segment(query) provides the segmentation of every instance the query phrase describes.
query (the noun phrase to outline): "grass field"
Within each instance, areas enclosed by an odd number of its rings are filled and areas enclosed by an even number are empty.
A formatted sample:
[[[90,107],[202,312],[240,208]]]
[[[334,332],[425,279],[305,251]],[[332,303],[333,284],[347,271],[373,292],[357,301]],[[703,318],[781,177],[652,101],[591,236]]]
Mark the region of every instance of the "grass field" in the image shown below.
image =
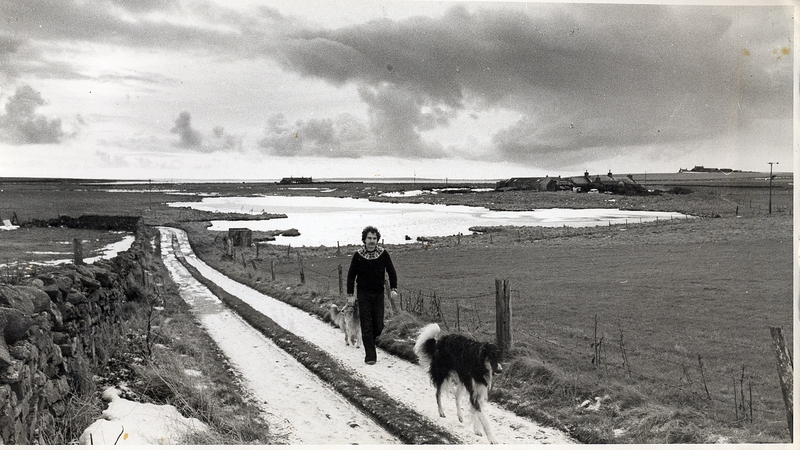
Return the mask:
[[[586,229],[499,228],[489,233],[437,239],[427,248],[420,243],[389,247],[400,277],[403,305],[426,300],[429,309],[434,296],[448,327],[456,328],[456,308],[461,327],[489,340],[494,338],[494,279],[507,279],[511,282],[515,352],[510,372],[499,382],[495,399],[578,429],[593,430],[584,441],[631,443],[682,442],[713,442],[723,435],[730,442],[787,442],[786,421],[770,345],[769,326],[781,326],[788,341],[792,341],[792,224],[791,191],[784,185],[773,192],[773,214],[767,214],[763,187],[748,190],[739,186],[691,186],[692,193],[637,197],[520,191],[419,196],[410,201],[479,205],[502,209],[524,209],[550,207],[610,207],[676,211],[699,216],[695,219]],[[255,249],[243,250],[248,263],[221,260],[222,245],[213,243],[219,233],[205,231],[205,217],[193,211],[165,207],[164,202],[197,199],[190,191],[217,192],[223,195],[251,195],[269,192],[310,195],[309,191],[278,191],[276,186],[222,185],[176,186],[188,191],[181,195],[151,192],[110,193],[80,186],[69,189],[14,188],[5,182],[0,197],[0,219],[15,211],[19,217],[48,218],[59,214],[141,214],[149,224],[180,223],[199,241],[206,241],[209,263],[252,283],[269,283],[270,262],[274,262],[279,284],[318,295],[338,296],[338,264],[346,268],[354,248],[292,248],[271,245],[261,249],[260,261],[253,262]],[[343,184],[327,195],[362,196],[406,186]],[[592,413],[576,408],[585,400],[609,394],[616,409]],[[298,256],[304,261],[306,285],[299,286]],[[627,430],[617,436],[613,429]]]
[[[425,248],[421,245],[389,247],[400,277],[401,295],[406,302],[423,297],[429,304],[436,298],[449,328],[456,328],[456,302],[462,331],[468,330],[485,339],[494,339],[495,304],[494,279],[509,279],[512,288],[513,330],[516,346],[529,351],[530,358],[576,376],[592,371],[602,378],[629,385],[667,405],[696,407],[713,421],[732,426],[749,414],[751,396],[754,412],[742,426],[777,437],[785,434],[785,417],[768,327],[781,326],[788,340],[792,339],[791,221],[789,216],[768,218],[693,219],[662,224],[587,230],[585,234],[520,242],[515,229],[494,233],[490,244],[485,236],[462,237],[460,246],[448,241]],[[349,254],[335,255],[335,250],[293,249],[289,258],[279,250],[246,269],[252,279],[270,279],[269,261],[274,261],[278,279],[288,284],[299,283],[298,255],[302,257],[307,286],[321,294],[338,295],[338,264],[347,269]],[[600,365],[592,364],[594,340],[603,341]],[[741,403],[742,377],[746,394],[745,411],[736,410]],[[255,257],[254,250],[243,250],[248,262]],[[579,396],[571,399],[575,406],[588,398]],[[698,356],[702,358],[703,370],[701,374]]]

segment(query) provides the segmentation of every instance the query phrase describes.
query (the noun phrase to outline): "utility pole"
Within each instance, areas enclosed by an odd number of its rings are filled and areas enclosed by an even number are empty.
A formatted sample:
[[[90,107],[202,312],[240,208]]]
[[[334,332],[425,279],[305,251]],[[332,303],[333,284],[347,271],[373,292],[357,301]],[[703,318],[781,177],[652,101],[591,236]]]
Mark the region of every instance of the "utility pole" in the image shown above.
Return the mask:
[[[769,188],[769,200],[768,213],[771,214],[772,210],[772,191],[773,169],[773,164],[780,164],[777,162],[767,162],[770,166]]]

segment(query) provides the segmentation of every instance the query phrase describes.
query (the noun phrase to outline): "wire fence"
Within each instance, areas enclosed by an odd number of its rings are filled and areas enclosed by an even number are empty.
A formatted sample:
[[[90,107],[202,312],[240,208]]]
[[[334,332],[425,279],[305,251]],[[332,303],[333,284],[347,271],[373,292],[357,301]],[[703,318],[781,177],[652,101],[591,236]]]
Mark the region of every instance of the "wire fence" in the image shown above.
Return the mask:
[[[771,356],[772,351],[769,340],[760,343],[727,339],[704,338],[702,348],[676,350],[655,348],[648,340],[648,330],[637,329],[634,323],[604,322],[602,317],[594,316],[592,324],[566,326],[534,317],[512,318],[517,343],[523,341],[547,359],[571,360],[573,365],[599,371],[608,376],[622,378],[637,383],[643,382],[664,390],[673,402],[699,404],[731,424],[762,422],[780,422],[786,413],[781,407],[780,387],[774,364],[754,363],[755,357],[743,363],[723,360],[707,347],[713,345],[718,348],[737,349],[726,354]],[[411,313],[424,321],[436,321],[447,331],[465,332],[474,335],[491,336],[495,333],[498,292],[487,287],[486,291],[443,295],[438,291],[400,287],[397,300],[387,302],[387,308]],[[335,298],[346,294],[346,268],[339,264],[335,267],[322,268],[306,264],[302,253],[290,248],[283,254],[263,252],[263,257],[258,257],[258,244],[254,247],[228,247],[230,261],[241,265],[250,275],[290,284],[306,284],[320,296]],[[7,262],[0,265],[0,280],[13,285],[36,269],[28,265]],[[512,290],[512,300],[519,302],[534,302],[518,290]]]
[[[647,333],[630,324],[602,323],[602,318],[595,316],[593,323],[583,327],[564,327],[554,323],[530,317],[512,319],[525,321],[525,326],[513,326],[525,330],[518,335],[544,354],[556,354],[563,359],[566,355],[588,367],[615,376],[646,383],[671,392],[674,401],[704,404],[707,410],[727,419],[732,424],[759,421],[777,422],[786,414],[780,407],[780,388],[772,366],[751,363],[737,364],[727,361],[720,365],[706,347],[689,350],[660,352],[637,344]],[[457,295],[443,295],[437,291],[399,287],[397,300],[387,302],[387,307],[410,313],[425,321],[437,321],[445,330],[492,336],[495,330],[497,291],[491,290]],[[302,283],[312,286],[318,295],[334,297],[346,295],[346,267],[321,268],[305,265],[301,255],[249,261],[242,251],[233,260],[239,259],[243,266],[269,276],[273,280],[288,283]],[[739,348],[738,354],[771,354],[769,342],[755,343],[709,338],[703,342]],[[521,301],[521,292],[513,291],[515,301]]]

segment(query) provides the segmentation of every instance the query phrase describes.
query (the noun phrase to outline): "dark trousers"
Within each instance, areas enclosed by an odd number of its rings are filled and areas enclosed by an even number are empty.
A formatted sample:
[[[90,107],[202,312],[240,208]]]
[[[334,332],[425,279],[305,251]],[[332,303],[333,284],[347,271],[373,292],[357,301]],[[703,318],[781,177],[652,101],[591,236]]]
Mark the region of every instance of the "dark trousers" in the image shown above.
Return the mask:
[[[382,291],[378,292],[367,292],[357,291],[357,299],[359,310],[362,338],[365,351],[365,361],[376,361],[375,339],[382,333],[384,326],[384,294]]]

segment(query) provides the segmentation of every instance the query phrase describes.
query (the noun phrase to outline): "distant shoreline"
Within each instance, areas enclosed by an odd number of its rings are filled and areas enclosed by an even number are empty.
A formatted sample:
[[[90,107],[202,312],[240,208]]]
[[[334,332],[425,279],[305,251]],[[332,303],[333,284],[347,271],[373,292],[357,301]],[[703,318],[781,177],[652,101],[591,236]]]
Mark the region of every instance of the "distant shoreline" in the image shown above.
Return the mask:
[[[171,178],[159,179],[107,179],[27,177],[0,177],[0,190],[3,183],[51,183],[100,185],[109,184],[117,185],[194,184],[278,184],[281,179],[175,179]],[[358,178],[316,178],[310,183],[298,183],[296,186],[332,184],[364,184],[443,185],[494,184],[502,180],[523,177],[535,177],[533,174],[511,174],[506,178],[478,179],[460,178],[380,177]],[[662,182],[679,183],[705,181],[711,182],[724,180],[729,181],[768,181],[769,172],[746,172],[742,171],[729,173],[699,172],[684,171],[686,172],[657,172],[614,174],[618,176],[629,176],[643,184],[650,184]],[[774,184],[778,185],[793,181],[794,172],[773,172]],[[558,174],[554,177],[564,177],[579,176],[583,174]]]
[[[25,183],[52,183],[56,182],[73,183],[112,184],[225,184],[245,183],[258,184],[278,184],[280,179],[152,179],[96,179],[74,178],[55,178],[37,177],[33,178],[17,177],[0,177],[0,183],[6,182]],[[396,178],[315,178],[311,184],[374,183],[397,184],[428,184],[435,183],[452,184],[475,183],[485,184],[499,182],[501,178],[493,179],[429,178],[406,178],[398,177]]]

